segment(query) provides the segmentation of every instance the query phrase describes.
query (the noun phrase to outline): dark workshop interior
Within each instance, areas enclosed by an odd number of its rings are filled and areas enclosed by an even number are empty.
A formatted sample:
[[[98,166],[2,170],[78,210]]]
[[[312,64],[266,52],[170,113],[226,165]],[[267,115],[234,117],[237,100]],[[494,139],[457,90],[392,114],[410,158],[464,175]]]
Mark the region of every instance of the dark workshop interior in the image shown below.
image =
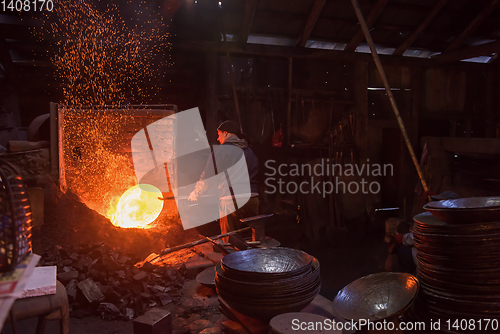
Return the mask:
[[[25,0],[0,0],[0,325],[0,333],[190,334],[249,333],[453,333],[496,332],[500,318],[500,36],[500,0]],[[244,153],[244,160],[220,163],[218,149],[230,146]],[[213,163],[220,184],[199,181]],[[245,176],[244,192],[231,173]],[[221,215],[226,194],[233,209]],[[215,194],[215,204],[205,204]],[[244,232],[223,234],[240,228]],[[38,285],[29,291],[33,279]]]

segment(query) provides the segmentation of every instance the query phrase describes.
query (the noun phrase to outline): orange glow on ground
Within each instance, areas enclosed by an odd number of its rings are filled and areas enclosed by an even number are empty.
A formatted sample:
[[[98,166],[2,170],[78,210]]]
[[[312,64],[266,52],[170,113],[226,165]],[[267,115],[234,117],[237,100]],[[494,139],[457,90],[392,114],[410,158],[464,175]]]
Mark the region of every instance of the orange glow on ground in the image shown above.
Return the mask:
[[[148,228],[148,224],[154,221],[161,213],[163,206],[163,201],[158,199],[158,197],[163,197],[161,191],[152,185],[146,185],[144,184],[135,186],[127,190],[120,198],[115,208],[112,207],[108,213],[108,217],[115,226],[126,228]]]

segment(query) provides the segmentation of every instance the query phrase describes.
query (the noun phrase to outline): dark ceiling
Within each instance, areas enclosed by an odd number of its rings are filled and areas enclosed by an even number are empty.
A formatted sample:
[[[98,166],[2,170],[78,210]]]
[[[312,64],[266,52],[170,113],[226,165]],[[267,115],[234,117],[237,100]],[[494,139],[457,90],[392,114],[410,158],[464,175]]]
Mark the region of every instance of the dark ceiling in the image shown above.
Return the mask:
[[[229,42],[236,42],[240,45],[251,44],[265,44],[304,48],[326,49],[353,52],[369,52],[352,4],[349,0],[220,0],[149,0],[151,9],[160,11],[166,19],[173,19],[170,30],[177,35],[173,42],[198,41],[222,41],[220,32],[225,32]],[[438,58],[448,61],[471,59],[477,62],[493,62],[500,47],[500,0],[357,0],[369,27],[375,44],[380,54],[427,58],[441,54]],[[47,65],[42,51],[51,44],[38,41],[30,31],[37,22],[33,17],[39,17],[40,13],[7,11],[0,13],[0,60],[2,75],[8,67],[16,67],[26,65]],[[136,1],[119,2],[122,13],[129,15]]]
[[[200,75],[207,63],[203,53],[212,50],[224,55],[227,51],[236,55],[280,57],[305,57],[313,59],[352,61],[356,59],[371,61],[368,48],[351,0],[110,0],[53,0],[55,8],[65,3],[77,4],[85,8],[87,4],[100,11],[115,3],[123,20],[148,21],[148,15],[159,13],[168,25],[167,30],[170,35],[172,62],[153,64],[159,72],[168,69],[168,73],[160,83],[164,92],[150,101],[162,103],[174,96],[177,104],[190,107],[201,89]],[[416,66],[440,66],[445,63],[474,69],[486,70],[498,65],[497,55],[500,51],[500,0],[357,0],[383,62],[393,64],[412,64]],[[50,60],[50,53],[54,45],[63,39],[58,35],[41,41],[32,31],[50,31],[50,26],[42,24],[42,17],[50,24],[54,13],[4,11],[0,3],[0,100],[5,110],[13,94],[18,98],[23,124],[27,125],[36,116],[47,112],[48,102],[64,100],[60,80],[54,74],[55,67]],[[148,12],[139,12],[139,6],[148,6]],[[222,42],[225,34],[228,44]],[[177,66],[169,67],[173,61]]]
[[[352,4],[350,0],[223,0],[219,1],[197,0],[182,1],[173,19],[178,35],[185,39],[221,39],[215,32],[224,31],[228,36],[228,40],[240,43],[265,44],[359,52],[369,52]],[[369,28],[378,51],[381,54],[428,58],[439,54],[452,56],[452,60],[461,60],[473,58],[477,62],[485,62],[494,61],[496,53],[500,50],[500,43],[496,42],[500,35],[500,0],[358,0],[359,4]],[[170,4],[179,2],[175,0],[166,0]]]

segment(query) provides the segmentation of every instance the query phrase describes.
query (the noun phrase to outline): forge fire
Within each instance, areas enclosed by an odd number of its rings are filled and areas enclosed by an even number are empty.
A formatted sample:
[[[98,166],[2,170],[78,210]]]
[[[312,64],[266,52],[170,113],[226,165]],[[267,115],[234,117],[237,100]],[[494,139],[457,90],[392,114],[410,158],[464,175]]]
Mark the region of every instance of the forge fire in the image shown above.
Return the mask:
[[[127,190],[119,199],[116,207],[111,207],[107,215],[113,224],[120,227],[129,228],[134,227],[145,228],[159,216],[163,207],[163,201],[158,198],[162,196],[161,191],[152,185],[141,184],[133,187]]]

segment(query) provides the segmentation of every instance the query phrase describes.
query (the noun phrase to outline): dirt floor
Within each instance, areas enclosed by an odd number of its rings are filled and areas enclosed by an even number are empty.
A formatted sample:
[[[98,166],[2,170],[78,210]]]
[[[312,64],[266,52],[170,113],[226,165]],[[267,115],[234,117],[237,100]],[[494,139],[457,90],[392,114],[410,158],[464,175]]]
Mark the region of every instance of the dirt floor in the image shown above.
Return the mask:
[[[118,247],[123,251],[136,253],[140,258],[144,258],[152,252],[157,252],[165,247],[180,244],[200,237],[197,230],[184,232],[178,222],[164,222],[162,226],[150,230],[128,229],[117,229],[108,220],[79,202],[73,196],[65,195],[52,207],[47,208],[42,234],[42,249],[45,251],[56,245],[63,247],[103,242],[112,247]],[[289,231],[277,229],[270,230],[271,236],[282,242],[282,246],[302,249],[319,259],[321,267],[322,288],[320,294],[331,301],[340,289],[355,279],[370,274],[383,271],[384,263],[387,256],[387,250],[384,240],[384,231],[379,228],[363,234],[346,231],[339,232],[328,242],[314,243],[299,237],[290,237]],[[172,315],[174,333],[211,333],[216,334],[221,332],[221,323],[224,319],[218,310],[217,298],[214,290],[202,286],[192,278],[187,278],[180,292],[180,298],[160,308],[170,311]],[[133,334],[133,322],[122,320],[103,320],[96,315],[76,313],[72,312],[70,321],[71,333],[116,334]],[[20,333],[34,333],[37,319],[29,319],[20,322]],[[57,320],[47,323],[46,333],[59,333]],[[215,235],[213,227],[202,231],[205,235]],[[11,333],[10,325],[5,325],[5,334]]]

